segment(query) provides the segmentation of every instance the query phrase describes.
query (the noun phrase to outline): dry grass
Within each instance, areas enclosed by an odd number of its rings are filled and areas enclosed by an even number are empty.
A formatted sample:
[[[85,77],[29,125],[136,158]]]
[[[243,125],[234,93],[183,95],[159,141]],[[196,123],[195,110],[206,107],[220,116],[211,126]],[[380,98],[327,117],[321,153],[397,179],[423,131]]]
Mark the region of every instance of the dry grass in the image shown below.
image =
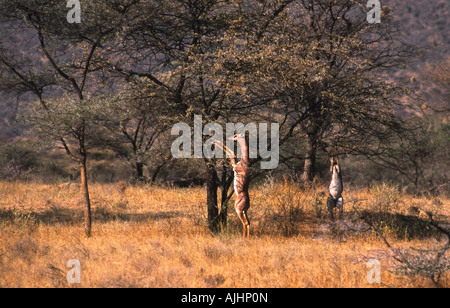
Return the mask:
[[[91,191],[94,209],[93,236],[87,239],[83,234],[82,206],[79,200],[79,188],[75,185],[48,185],[33,183],[14,183],[0,182],[0,287],[266,287],[432,287],[432,283],[425,278],[400,276],[391,271],[394,264],[391,253],[377,236],[371,232],[353,231],[347,225],[360,226],[351,219],[353,211],[365,209],[373,213],[393,211],[407,215],[417,207],[432,212],[442,221],[448,223],[450,204],[449,199],[419,199],[401,194],[387,187],[350,191],[346,192],[347,210],[345,224],[332,225],[325,210],[325,188],[320,186],[301,189],[289,183],[269,183],[252,190],[252,207],[249,214],[252,221],[252,238],[248,240],[241,239],[241,226],[231,209],[228,229],[217,235],[211,234],[205,226],[204,189],[194,188],[185,190],[142,186],[130,186],[123,183],[108,185],[92,184]],[[438,245],[434,235],[414,228],[398,230],[387,224],[385,232],[396,248],[427,247]],[[376,258],[382,265],[381,285],[368,285],[366,261]],[[69,270],[66,265],[71,258],[81,260],[81,284],[68,285],[66,276]],[[448,272],[441,280],[442,287],[450,287]],[[413,216],[420,222],[420,211]]]

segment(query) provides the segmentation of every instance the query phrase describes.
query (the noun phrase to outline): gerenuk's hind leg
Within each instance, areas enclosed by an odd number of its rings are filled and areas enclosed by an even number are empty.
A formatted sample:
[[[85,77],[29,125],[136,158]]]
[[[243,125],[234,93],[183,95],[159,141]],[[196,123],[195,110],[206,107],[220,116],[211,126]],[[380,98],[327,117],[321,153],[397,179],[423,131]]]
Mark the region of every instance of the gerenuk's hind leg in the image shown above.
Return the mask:
[[[344,201],[342,197],[337,200],[336,207],[338,208],[339,212],[339,219],[342,219],[343,217],[343,209]]]
[[[334,216],[333,211],[336,205],[336,202],[332,196],[329,196],[328,200],[327,201],[327,206],[330,213],[331,219],[332,220],[334,220]]]
[[[250,225],[247,215],[245,211],[242,211],[238,209],[236,211],[243,225],[243,237],[249,237]]]
[[[246,234],[247,232],[246,237],[249,238],[250,236],[250,221],[247,215],[247,213],[248,212],[244,211],[244,215],[246,222]]]

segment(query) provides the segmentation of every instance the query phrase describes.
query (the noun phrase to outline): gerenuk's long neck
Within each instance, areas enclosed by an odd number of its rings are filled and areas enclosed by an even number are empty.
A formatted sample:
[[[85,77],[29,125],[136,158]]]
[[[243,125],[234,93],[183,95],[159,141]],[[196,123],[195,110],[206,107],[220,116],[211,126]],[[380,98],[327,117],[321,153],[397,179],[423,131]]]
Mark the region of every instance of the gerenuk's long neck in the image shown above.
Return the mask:
[[[241,161],[246,164],[248,165],[250,164],[249,155],[249,147],[247,142],[245,138],[242,138],[238,140],[241,150]]]

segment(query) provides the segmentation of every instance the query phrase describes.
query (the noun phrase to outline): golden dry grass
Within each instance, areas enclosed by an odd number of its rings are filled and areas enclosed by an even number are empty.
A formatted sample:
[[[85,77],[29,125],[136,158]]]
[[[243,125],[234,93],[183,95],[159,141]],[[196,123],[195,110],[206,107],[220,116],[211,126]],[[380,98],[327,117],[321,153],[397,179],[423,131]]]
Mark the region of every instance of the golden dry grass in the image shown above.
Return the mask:
[[[301,189],[287,182],[267,184],[251,190],[252,206],[249,214],[252,221],[252,239],[241,239],[241,226],[235,214],[230,210],[228,229],[217,235],[211,234],[205,224],[205,190],[201,188],[175,189],[146,186],[131,186],[124,183],[105,185],[95,184],[91,186],[94,217],[92,238],[85,238],[83,231],[83,209],[79,199],[79,188],[75,185],[48,185],[36,183],[0,182],[0,287],[239,287],[287,287],[433,287],[432,283],[425,278],[400,276],[391,271],[395,264],[391,252],[376,235],[370,232],[354,232],[348,229],[332,228],[324,207],[326,189],[320,186]],[[377,189],[348,191],[345,196],[348,201],[346,210],[352,212],[352,206],[369,209],[387,206],[386,201],[398,212],[407,213],[414,206],[433,212],[441,220],[448,221],[450,204],[447,198],[417,199],[382,187],[380,193]],[[385,231],[396,248],[430,247],[438,244],[434,236],[402,237],[396,229]],[[65,277],[69,270],[66,265],[71,258],[81,261],[81,284],[69,285]],[[378,259],[381,263],[381,285],[372,285],[367,282],[368,259]],[[448,272],[441,280],[441,286],[450,287]]]

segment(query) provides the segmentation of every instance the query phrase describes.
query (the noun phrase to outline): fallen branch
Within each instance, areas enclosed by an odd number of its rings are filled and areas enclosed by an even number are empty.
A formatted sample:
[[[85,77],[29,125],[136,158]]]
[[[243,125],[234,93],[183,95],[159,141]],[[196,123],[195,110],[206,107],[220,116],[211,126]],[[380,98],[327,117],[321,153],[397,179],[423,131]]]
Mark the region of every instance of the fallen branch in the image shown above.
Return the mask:
[[[418,275],[429,278],[438,287],[441,275],[450,270],[450,262],[445,258],[445,254],[450,250],[450,232],[442,227],[436,222],[434,220],[431,213],[426,213],[430,219],[430,225],[437,229],[441,233],[447,236],[447,242],[443,247],[435,249],[423,250],[411,248],[415,251],[419,253],[418,255],[407,252],[403,253],[399,250],[394,248],[389,242],[383,234],[368,218],[369,214],[368,212],[363,212],[359,218],[364,222],[383,240],[386,245],[394,254],[393,258],[403,265],[397,268],[397,273],[405,274],[409,276]]]

